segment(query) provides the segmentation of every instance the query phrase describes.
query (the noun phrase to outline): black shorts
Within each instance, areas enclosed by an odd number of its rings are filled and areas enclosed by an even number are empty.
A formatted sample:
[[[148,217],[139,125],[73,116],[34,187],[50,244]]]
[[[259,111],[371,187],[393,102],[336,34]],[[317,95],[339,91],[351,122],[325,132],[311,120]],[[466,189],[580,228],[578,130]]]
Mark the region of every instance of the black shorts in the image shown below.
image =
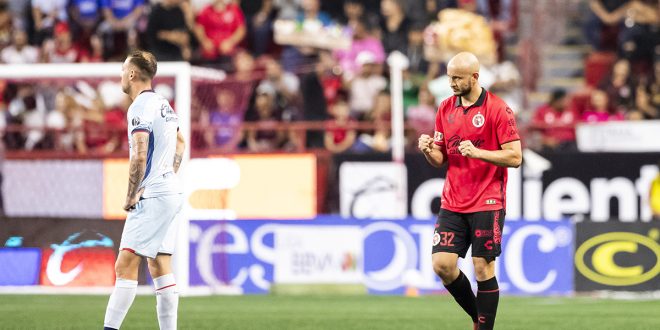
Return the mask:
[[[488,257],[493,258],[499,256],[501,252],[502,229],[504,224],[505,210],[489,211],[470,213],[460,213],[447,210],[441,209],[435,226],[432,253],[443,252],[455,253],[464,258],[471,244],[472,246],[472,257]]]

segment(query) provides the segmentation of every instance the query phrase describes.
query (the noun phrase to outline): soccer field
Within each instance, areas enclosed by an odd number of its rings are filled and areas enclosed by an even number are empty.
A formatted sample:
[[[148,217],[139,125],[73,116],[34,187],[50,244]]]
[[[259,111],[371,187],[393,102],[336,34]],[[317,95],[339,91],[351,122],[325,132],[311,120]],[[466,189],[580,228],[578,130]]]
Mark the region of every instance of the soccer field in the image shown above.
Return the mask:
[[[214,296],[210,297],[187,297],[181,299],[179,313],[179,329],[423,329],[472,329],[468,318],[450,297],[444,296],[413,298],[394,296]],[[501,299],[497,322],[497,329],[626,329],[660,329],[660,300],[618,300],[583,298],[528,298],[506,297]],[[101,329],[107,296],[60,296],[0,295],[0,329]],[[138,296],[121,329],[158,329],[155,313],[155,298],[151,296]]]

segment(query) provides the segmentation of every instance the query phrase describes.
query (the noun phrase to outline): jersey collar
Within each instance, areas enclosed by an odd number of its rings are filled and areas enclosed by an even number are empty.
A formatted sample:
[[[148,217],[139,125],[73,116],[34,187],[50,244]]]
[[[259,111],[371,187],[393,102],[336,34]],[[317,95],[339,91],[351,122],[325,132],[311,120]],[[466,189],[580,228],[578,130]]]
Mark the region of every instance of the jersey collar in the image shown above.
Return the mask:
[[[156,92],[152,89],[146,89],[148,90],[144,90],[139,93],[139,95],[143,94],[144,93],[154,93]]]
[[[469,106],[466,110],[467,110],[473,107],[477,107],[482,106],[485,101],[485,100],[487,93],[486,89],[482,87],[482,91],[479,97],[475,103]],[[455,108],[460,107],[462,107],[461,97],[460,96],[456,98],[455,107]]]

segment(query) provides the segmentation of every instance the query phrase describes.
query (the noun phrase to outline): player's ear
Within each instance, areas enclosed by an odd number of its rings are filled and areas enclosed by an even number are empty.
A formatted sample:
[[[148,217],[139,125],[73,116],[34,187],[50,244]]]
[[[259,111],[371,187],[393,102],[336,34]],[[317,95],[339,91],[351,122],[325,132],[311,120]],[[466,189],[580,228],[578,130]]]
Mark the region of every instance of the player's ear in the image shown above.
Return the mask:
[[[473,78],[475,83],[477,82],[479,77],[479,73],[477,72],[476,72],[472,74],[472,78]]]

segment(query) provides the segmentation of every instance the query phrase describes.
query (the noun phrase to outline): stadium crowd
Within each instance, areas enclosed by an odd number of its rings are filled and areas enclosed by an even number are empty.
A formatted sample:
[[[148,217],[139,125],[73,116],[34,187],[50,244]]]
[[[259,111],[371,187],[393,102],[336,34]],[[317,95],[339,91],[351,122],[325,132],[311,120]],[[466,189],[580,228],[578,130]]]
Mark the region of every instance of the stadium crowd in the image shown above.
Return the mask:
[[[185,61],[226,71],[229,78],[219,84],[193,86],[192,143],[195,149],[262,152],[311,148],[324,148],[332,152],[385,152],[389,150],[391,100],[389,92],[387,57],[392,51],[400,51],[408,57],[410,65],[404,74],[404,105],[411,146],[418,134],[433,131],[436,103],[451,95],[443,61],[429,58],[424,46],[433,35],[428,25],[444,10],[457,9],[483,17],[488,26],[478,33],[493,34],[495,61],[482,66],[480,84],[499,95],[517,112],[525,111],[521,74],[503,46],[516,38],[518,0],[436,0],[414,1],[388,0],[158,0],[0,0],[0,62],[10,64],[94,62],[122,61],[128,50],[139,48],[152,51],[160,61]],[[613,49],[619,56],[610,74],[607,69],[589,91],[576,96],[561,90],[553,92],[549,103],[533,115],[532,126],[543,134],[543,147],[551,149],[571,148],[575,143],[575,123],[582,121],[658,118],[660,67],[656,49],[658,34],[658,1],[593,1],[589,3],[594,15],[586,21],[588,36],[596,54]],[[122,93],[116,81],[72,81],[39,84],[0,80],[0,131],[5,130],[3,140],[7,150],[55,150],[89,154],[107,154],[127,149],[125,111],[130,102]],[[304,44],[275,42],[277,21],[292,20],[304,31],[320,25],[322,31],[339,31],[339,39],[348,40],[349,46],[342,50],[330,44],[309,46]],[[323,131],[280,130],[280,124],[299,121],[326,123]],[[159,82],[156,90],[175,103],[171,82]],[[609,45],[608,32],[619,34],[617,45]],[[609,3],[626,3],[617,8]]]

